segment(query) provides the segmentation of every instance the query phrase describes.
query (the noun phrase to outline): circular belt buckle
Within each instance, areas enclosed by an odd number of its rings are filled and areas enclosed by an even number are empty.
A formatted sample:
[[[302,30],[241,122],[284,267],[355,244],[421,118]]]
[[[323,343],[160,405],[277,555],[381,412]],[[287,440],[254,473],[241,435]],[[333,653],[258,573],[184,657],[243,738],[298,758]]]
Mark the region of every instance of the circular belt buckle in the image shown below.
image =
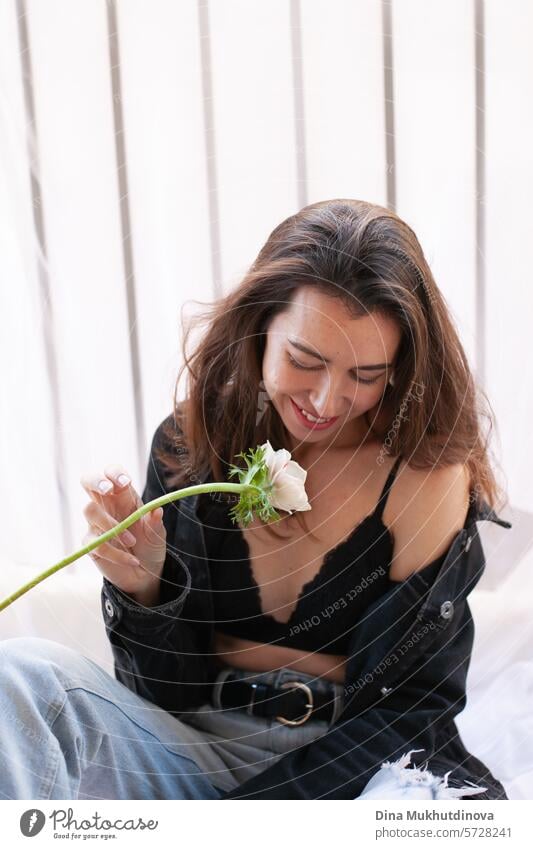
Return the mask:
[[[300,725],[307,721],[311,714],[313,709],[313,693],[309,686],[300,681],[287,681],[281,685],[280,689],[298,687],[304,690],[308,698],[308,702],[305,706],[308,710],[306,714],[301,719],[291,720],[281,716],[277,716],[274,718],[286,725]]]

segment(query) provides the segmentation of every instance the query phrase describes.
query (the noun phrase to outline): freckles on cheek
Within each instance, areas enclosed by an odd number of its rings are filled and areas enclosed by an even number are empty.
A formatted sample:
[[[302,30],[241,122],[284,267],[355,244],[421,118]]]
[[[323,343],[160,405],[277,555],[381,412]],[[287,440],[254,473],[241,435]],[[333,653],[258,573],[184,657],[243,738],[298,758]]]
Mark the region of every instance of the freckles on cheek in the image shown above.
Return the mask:
[[[299,388],[304,388],[305,382],[302,378],[294,374],[287,367],[281,367],[267,373],[266,378],[268,383],[276,394],[291,394]]]

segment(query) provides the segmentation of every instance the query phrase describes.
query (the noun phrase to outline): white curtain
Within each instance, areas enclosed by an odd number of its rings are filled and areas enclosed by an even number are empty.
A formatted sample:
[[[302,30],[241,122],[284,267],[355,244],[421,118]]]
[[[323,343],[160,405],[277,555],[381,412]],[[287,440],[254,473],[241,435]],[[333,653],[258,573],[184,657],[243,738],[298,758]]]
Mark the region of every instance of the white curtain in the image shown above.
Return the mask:
[[[533,6],[526,0],[382,0],[115,0],[0,0],[0,352],[2,368],[0,466],[2,522],[0,590],[3,596],[80,546],[86,525],[80,475],[116,462],[125,465],[142,491],[151,436],[158,423],[171,411],[174,383],[180,363],[180,318],[235,286],[276,224],[308,202],[335,197],[358,197],[394,208],[415,230],[456,321],[476,378],[489,396],[498,424],[492,445],[517,519],[523,519],[512,556],[493,546],[507,566],[524,555],[533,542],[530,433],[533,409],[530,345],[533,299],[530,269],[533,179]],[[0,634],[37,632],[109,658],[99,611],[100,573],[85,557],[31,592],[0,619]]]
[[[357,197],[394,208],[415,230],[453,314],[476,378],[490,399],[498,425],[492,444],[512,504],[513,536],[494,525],[484,531],[489,568],[473,602],[477,627],[469,700],[478,710],[460,715],[466,742],[504,778],[513,798],[527,798],[531,785],[530,759],[524,747],[531,711],[515,686],[533,679],[523,655],[532,621],[519,602],[530,578],[533,504],[529,439],[533,409],[530,345],[533,300],[529,264],[533,184],[533,8],[527,0],[303,0],[109,0],[0,0],[0,351],[3,381],[0,395],[1,597],[79,547],[86,528],[81,475],[115,462],[125,465],[142,491],[152,431],[170,410],[181,350],[180,319],[235,286],[274,227],[305,204],[332,197]],[[45,581],[0,616],[0,637],[36,634],[68,643],[113,671],[100,610],[101,574],[87,557]],[[495,735],[479,731],[479,707],[495,706],[487,682],[503,691],[491,672],[495,654],[506,677],[504,691],[519,694],[505,705],[505,725],[514,732],[498,749]],[[504,716],[493,709],[494,730]]]

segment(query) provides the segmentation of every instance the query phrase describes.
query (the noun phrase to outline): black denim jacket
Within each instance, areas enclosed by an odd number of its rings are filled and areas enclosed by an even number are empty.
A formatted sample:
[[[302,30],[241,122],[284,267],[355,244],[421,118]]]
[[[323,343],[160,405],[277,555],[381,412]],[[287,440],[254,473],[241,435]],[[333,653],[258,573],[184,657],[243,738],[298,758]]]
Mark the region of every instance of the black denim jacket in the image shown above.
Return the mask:
[[[281,757],[277,762],[228,793],[222,798],[331,799],[355,799],[384,760],[395,760],[411,749],[424,749],[412,756],[413,765],[424,765],[440,776],[452,769],[449,786],[462,786],[466,780],[488,788],[473,799],[506,799],[504,788],[481,761],[465,749],[453,719],[466,707],[465,687],[474,636],[474,624],[467,598],[480,579],[486,564],[476,522],[487,519],[509,529],[512,524],[498,517],[485,502],[472,502],[463,528],[455,537],[437,575],[430,584],[423,569],[396,583],[368,607],[352,633],[346,670],[344,711],[324,736]],[[202,526],[197,516],[198,495],[184,498],[165,506],[163,519],[167,533],[167,554],[162,577],[160,605],[145,609],[103,577],[102,611],[113,654],[116,678],[133,691],[179,718],[208,700],[218,670],[212,661],[213,608]],[[152,453],[161,442],[161,424],[154,435],[143,497],[144,504],[165,492],[164,476]]]

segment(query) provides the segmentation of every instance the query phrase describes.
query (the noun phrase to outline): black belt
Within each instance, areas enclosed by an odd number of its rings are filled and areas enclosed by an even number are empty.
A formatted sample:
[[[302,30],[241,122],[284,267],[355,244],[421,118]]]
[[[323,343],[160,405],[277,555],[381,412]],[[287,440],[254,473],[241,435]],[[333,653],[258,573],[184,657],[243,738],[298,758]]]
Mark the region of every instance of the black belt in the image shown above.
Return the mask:
[[[324,692],[315,690],[307,684],[296,679],[285,681],[278,688],[263,682],[250,682],[234,677],[235,673],[230,673],[219,688],[220,707],[225,708],[237,708],[245,710],[247,713],[263,717],[274,717],[284,724],[291,725],[299,725],[311,719],[331,721],[334,712],[335,698],[335,691],[333,686]]]

